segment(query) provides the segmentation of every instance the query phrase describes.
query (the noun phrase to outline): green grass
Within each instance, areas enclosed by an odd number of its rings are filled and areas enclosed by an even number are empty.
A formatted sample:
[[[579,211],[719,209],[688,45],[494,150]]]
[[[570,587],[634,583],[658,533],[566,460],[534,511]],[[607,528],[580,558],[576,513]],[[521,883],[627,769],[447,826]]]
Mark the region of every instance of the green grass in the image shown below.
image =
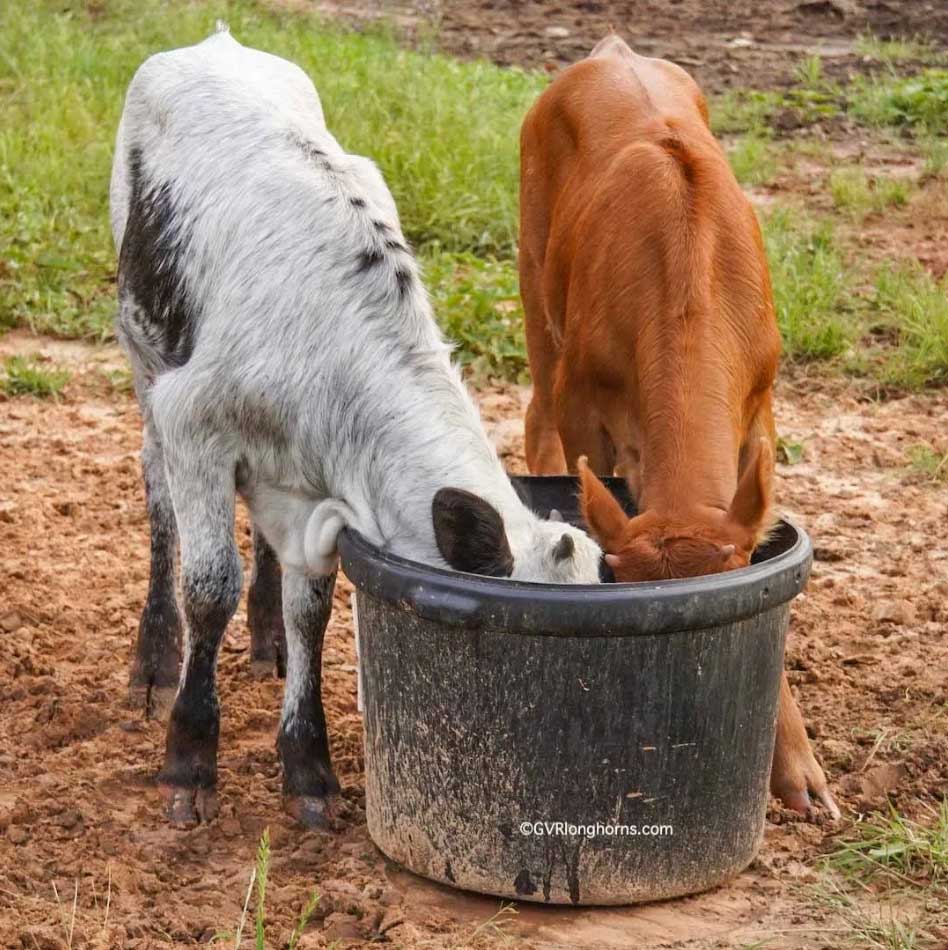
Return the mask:
[[[854,43],[854,50],[858,55],[887,64],[892,64],[910,61],[926,61],[936,58],[937,55],[931,42],[921,37],[890,39],[882,39],[870,34],[861,34]]]
[[[743,133],[762,134],[775,125],[787,128],[812,125],[827,119],[845,118],[871,128],[908,128],[920,136],[942,137],[948,134],[948,68],[937,66],[923,68],[908,76],[899,75],[891,67],[869,75],[861,75],[842,85],[824,78],[820,57],[812,56],[801,61],[795,72],[796,83],[783,91],[746,89],[732,90],[711,103],[711,122],[715,133]]]
[[[107,337],[114,310],[114,255],[108,230],[107,195],[114,135],[126,87],[139,63],[152,52],[201,40],[212,31],[216,17],[227,19],[237,39],[296,61],[313,78],[322,98],[329,126],[345,148],[377,160],[394,194],[407,236],[421,249],[432,243],[447,251],[513,256],[516,231],[518,130],[524,112],[546,81],[543,75],[404,51],[385,35],[351,33],[300,14],[276,15],[242,0],[223,4],[118,0],[97,6],[93,16],[81,2],[41,3],[1,5],[0,26],[0,249],[0,328],[18,324],[66,336]]]
[[[913,470],[924,475],[932,482],[948,482],[948,451],[942,452],[927,444],[922,443],[911,446],[908,450],[908,457]]]
[[[948,171],[948,137],[928,135],[922,137],[919,141],[919,147],[924,161],[923,170],[923,175],[927,177],[944,177]]]
[[[523,380],[527,366],[515,267],[518,129],[525,110],[548,80],[543,75],[404,51],[385,33],[352,33],[299,13],[276,14],[248,0],[221,3],[112,0],[105,3],[43,2],[0,6],[0,303],[0,328],[18,325],[65,336],[108,337],[114,312],[114,254],[108,229],[107,196],[113,139],[125,89],[136,68],[150,52],[201,40],[223,16],[239,40],[297,61],[313,78],[322,97],[329,125],[346,148],[377,159],[394,193],[406,232],[419,250],[439,321],[459,346],[458,359],[475,374]],[[813,223],[790,211],[780,209],[766,216],[764,227],[785,354],[795,360],[835,360],[854,346],[867,311],[900,345],[873,349],[870,367],[889,386],[916,386],[945,381],[948,343],[943,286],[919,273],[882,274],[869,295],[853,295],[830,225]],[[918,129],[926,154],[926,174],[940,174],[948,161],[944,137],[939,132],[942,70],[931,69],[907,80],[888,73],[842,89],[824,80],[820,59],[810,57],[798,66],[796,85],[784,92],[740,92],[717,99],[711,108],[716,130],[744,130],[729,155],[737,177],[748,185],[768,181],[777,169],[769,124],[788,108],[804,123],[839,113],[852,98],[873,89],[873,121],[907,123]],[[833,175],[834,201],[852,214],[905,202],[910,185],[843,171]],[[837,366],[854,368],[857,361],[837,360]]]
[[[786,209],[779,209],[766,216],[763,223],[765,244],[770,265],[777,319],[784,343],[784,352],[792,360],[828,359],[841,355],[856,337],[851,321],[841,312],[846,285],[843,264],[829,225],[813,223]]]
[[[728,159],[735,176],[743,185],[756,185],[761,184],[773,178],[778,168],[769,136],[753,132],[738,139],[728,151]]]
[[[256,950],[268,950],[268,947],[286,946],[288,950],[296,950],[320,899],[319,893],[313,891],[303,908],[292,932],[284,942],[268,942],[267,925],[267,888],[270,874],[271,852],[269,828],[265,828],[259,841],[240,919],[233,931],[220,931],[212,938],[211,943],[238,947],[242,946],[243,935],[246,924],[251,895],[255,896],[253,927],[253,945]]]
[[[902,77],[891,74],[858,77],[853,81],[849,94],[849,110],[853,117],[870,126],[909,127],[934,136],[948,135],[948,69],[935,67],[922,70],[913,76]]]
[[[833,849],[823,860],[824,875],[819,894],[851,928],[850,939],[854,945],[888,950],[927,950],[942,946],[937,935],[948,925],[948,802],[944,802],[924,821],[913,821],[891,809],[887,814],[876,815],[854,825],[846,836],[837,840]]]
[[[899,386],[912,387],[948,383],[948,280],[937,281],[920,267],[906,267],[884,267],[877,275],[871,305],[881,325],[891,330],[897,337],[897,342],[880,371],[883,381]]]
[[[908,201],[913,186],[911,182],[903,178],[895,178],[876,175],[870,176],[861,167],[846,167],[837,169],[830,174],[829,187],[835,208],[849,212],[859,220],[871,213],[878,213],[890,207],[904,206]]]
[[[527,362],[523,315],[519,296],[517,270],[512,261],[480,258],[470,253],[453,253],[434,251],[423,258],[425,279],[431,290],[432,301],[446,334],[458,344],[457,360],[479,378],[493,377],[515,380],[527,378]]]
[[[906,884],[932,886],[948,893],[948,801],[944,801],[928,823],[920,823],[900,815],[893,809],[854,826],[852,835],[837,841],[834,851],[826,857],[828,866],[844,875],[867,883],[877,881],[890,885]]]
[[[50,398],[57,399],[71,377],[67,371],[49,367],[37,357],[9,356],[3,362],[3,374],[0,378],[0,390],[10,396],[28,395],[40,398]]]

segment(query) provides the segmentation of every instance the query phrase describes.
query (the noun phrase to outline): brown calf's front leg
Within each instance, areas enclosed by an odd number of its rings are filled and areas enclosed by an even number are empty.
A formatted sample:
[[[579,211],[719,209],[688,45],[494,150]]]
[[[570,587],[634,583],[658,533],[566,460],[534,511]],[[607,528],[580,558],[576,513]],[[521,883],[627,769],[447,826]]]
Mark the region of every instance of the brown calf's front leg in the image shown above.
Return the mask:
[[[143,710],[147,718],[165,719],[173,702],[178,681],[181,655],[182,624],[175,591],[175,562],[178,542],[176,521],[165,473],[162,447],[153,423],[148,419],[147,410],[143,436],[142,462],[150,531],[151,562],[148,593],[140,621],[129,673],[129,705]]]
[[[824,773],[813,753],[805,729],[803,718],[790,690],[785,671],[781,679],[776,736],[770,784],[772,794],[788,807],[804,813],[809,813],[811,809],[810,791],[823,805],[834,819],[841,815],[829,790]]]
[[[252,674],[259,677],[276,676],[283,678],[286,673],[286,645],[283,615],[281,570],[277,554],[254,525],[253,534],[254,565],[248,595],[247,613],[251,637],[250,661]]]
[[[287,642],[287,670],[282,717],[277,743],[283,768],[284,807],[301,824],[312,827],[326,827],[330,817],[331,798],[340,788],[332,769],[328,737],[321,695],[321,660],[324,635],[331,613],[336,575],[308,577],[296,572],[287,572],[283,579],[283,600]]]

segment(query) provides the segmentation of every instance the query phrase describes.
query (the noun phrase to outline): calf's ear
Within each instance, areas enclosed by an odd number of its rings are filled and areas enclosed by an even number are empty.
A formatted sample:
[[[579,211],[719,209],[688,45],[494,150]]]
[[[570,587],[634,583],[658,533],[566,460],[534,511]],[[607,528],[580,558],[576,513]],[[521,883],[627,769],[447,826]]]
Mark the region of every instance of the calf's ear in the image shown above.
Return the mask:
[[[605,551],[614,554],[622,550],[624,538],[629,519],[619,503],[612,494],[591,470],[583,456],[578,465],[581,482],[581,508],[584,519],[591,533]]]
[[[508,577],[512,574],[514,563],[502,518],[495,508],[477,495],[460,489],[444,488],[435,494],[432,504],[432,514],[435,538],[440,555],[453,569],[469,573],[499,577]]]
[[[770,505],[774,466],[773,455],[769,442],[762,438],[753,452],[739,480],[735,494],[729,509],[729,519],[747,531],[756,542],[765,529]]]

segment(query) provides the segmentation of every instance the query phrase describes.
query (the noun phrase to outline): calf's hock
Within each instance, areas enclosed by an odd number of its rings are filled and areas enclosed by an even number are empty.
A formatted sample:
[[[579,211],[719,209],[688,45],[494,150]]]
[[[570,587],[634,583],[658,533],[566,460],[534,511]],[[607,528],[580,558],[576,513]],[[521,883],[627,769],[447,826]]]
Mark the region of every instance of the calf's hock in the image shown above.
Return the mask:
[[[700,578],[653,583],[571,586],[522,583],[438,570],[383,553],[352,531],[340,540],[343,567],[355,586],[365,730],[366,811],[370,834],[384,854],[419,874],[453,886],[518,899],[567,904],[624,904],[694,893],[725,881],[752,861],[762,837],[789,604],[807,580],[812,554],[806,534],[784,520],[746,569]],[[527,477],[514,480],[532,507],[544,517],[555,506],[572,522],[581,524],[572,477]],[[623,480],[609,479],[608,488],[632,511]]]

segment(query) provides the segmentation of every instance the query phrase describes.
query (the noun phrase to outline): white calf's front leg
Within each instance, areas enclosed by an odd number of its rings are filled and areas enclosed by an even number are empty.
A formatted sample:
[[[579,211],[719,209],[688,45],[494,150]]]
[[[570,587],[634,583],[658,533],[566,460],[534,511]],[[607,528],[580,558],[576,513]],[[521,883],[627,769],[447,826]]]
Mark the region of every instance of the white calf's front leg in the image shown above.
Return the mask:
[[[318,827],[328,824],[330,798],[340,787],[332,770],[327,730],[321,697],[321,657],[325,630],[331,614],[336,572],[324,577],[310,577],[296,571],[286,571],[283,580],[283,604],[287,651],[287,670],[282,717],[277,743],[283,767],[284,802],[286,810],[305,826]]]
[[[167,802],[169,818],[181,825],[209,819],[216,813],[217,752],[219,733],[219,708],[215,681],[218,650],[224,631],[236,608],[241,590],[241,564],[234,538],[234,460],[215,447],[177,444],[166,449],[166,468],[181,542],[181,586],[186,628],[185,655],[177,694],[168,725],[165,762],[158,781]]]

